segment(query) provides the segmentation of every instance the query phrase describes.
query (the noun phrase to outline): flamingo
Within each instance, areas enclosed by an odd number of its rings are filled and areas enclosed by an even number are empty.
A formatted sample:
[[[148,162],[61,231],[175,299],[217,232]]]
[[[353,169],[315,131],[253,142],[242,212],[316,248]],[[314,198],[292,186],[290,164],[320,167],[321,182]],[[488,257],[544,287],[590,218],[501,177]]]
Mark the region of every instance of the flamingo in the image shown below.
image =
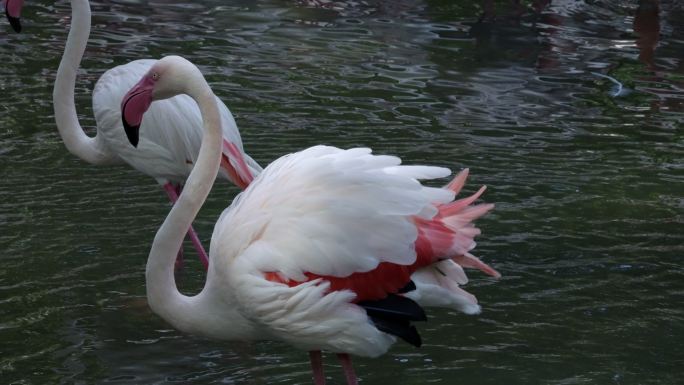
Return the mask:
[[[184,183],[197,159],[202,133],[202,118],[195,102],[183,94],[158,103],[151,107],[145,118],[146,129],[137,148],[131,147],[121,127],[120,102],[125,92],[152,67],[156,60],[145,59],[133,61],[106,71],[98,80],[93,91],[92,100],[97,129],[96,137],[88,137],[79,123],[75,106],[74,93],[77,72],[89,38],[91,14],[89,0],[71,0],[72,23],[54,84],[53,101],[56,124],[60,135],[67,149],[82,160],[95,165],[105,165],[126,163],[141,172],[153,177],[163,187],[172,203],[176,201]],[[221,158],[222,176],[242,188],[246,187],[261,169],[257,162],[244,153],[238,128],[229,109],[217,98],[220,118],[223,148]],[[207,255],[194,229],[190,226],[188,234],[205,268],[208,264]],[[15,20],[13,25],[20,25],[18,17],[23,0],[8,0],[7,9],[12,11],[10,21]]]
[[[367,148],[342,149],[320,145],[278,158],[264,169],[218,218],[210,244],[211,261],[203,290],[191,297],[180,293],[176,286],[173,267],[176,250],[211,189],[218,173],[222,155],[221,118],[214,94],[197,66],[180,56],[167,56],[156,62],[132,89],[127,92],[121,103],[123,125],[134,147],[139,134],[146,129],[143,115],[159,101],[184,93],[196,101],[204,119],[204,132],[198,157],[182,194],[154,236],[146,267],[147,302],[153,311],[180,331],[223,340],[279,339],[309,352],[315,385],[325,384],[320,350],[338,353],[348,384],[358,384],[349,354],[372,357],[385,353],[398,337],[418,347],[422,341],[412,322],[426,320],[424,309],[409,296],[428,304],[454,307],[471,314],[480,311],[476,298],[459,287],[468,281],[462,267],[475,267],[497,278],[500,274],[470,253],[479,230],[471,222],[494,207],[490,204],[470,205],[484,192],[484,186],[472,196],[454,201],[468,174],[466,169],[444,188],[425,187],[418,181],[448,176],[450,169],[428,166],[404,166],[398,157],[374,155]]]

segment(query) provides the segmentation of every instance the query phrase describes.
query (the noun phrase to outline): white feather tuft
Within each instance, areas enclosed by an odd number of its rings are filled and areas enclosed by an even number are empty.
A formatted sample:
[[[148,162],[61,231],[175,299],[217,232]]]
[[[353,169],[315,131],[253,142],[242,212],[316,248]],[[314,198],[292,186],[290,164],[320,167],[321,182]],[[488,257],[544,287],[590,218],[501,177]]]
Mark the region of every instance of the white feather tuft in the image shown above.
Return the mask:
[[[464,271],[459,265],[451,260],[445,260],[419,270],[413,274],[411,278],[416,285],[416,290],[407,293],[406,296],[425,306],[448,307],[469,314],[479,314],[481,309],[477,301],[476,297],[462,289],[458,285],[464,285],[468,281]]]

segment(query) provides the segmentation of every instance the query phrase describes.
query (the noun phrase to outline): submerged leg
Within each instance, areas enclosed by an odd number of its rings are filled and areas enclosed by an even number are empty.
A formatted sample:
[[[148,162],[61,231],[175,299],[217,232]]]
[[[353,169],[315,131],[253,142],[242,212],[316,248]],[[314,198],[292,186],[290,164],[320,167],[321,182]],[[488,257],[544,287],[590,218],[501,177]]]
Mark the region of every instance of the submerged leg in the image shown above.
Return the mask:
[[[315,385],[325,385],[325,380],[322,363],[322,355],[321,351],[310,351],[309,353],[312,370]]]
[[[183,251],[182,247],[178,250],[177,257],[174,266],[174,271],[177,271],[183,268],[184,262],[183,255]]]
[[[197,251],[199,258],[203,265],[206,271],[208,267],[208,258],[207,254],[202,245],[197,234],[191,225],[188,231],[188,236],[192,242]],[[165,184],[164,183],[163,187],[172,203],[175,204],[182,189],[181,185],[175,186],[170,182],[169,182]],[[181,258],[180,264],[182,267],[182,251],[179,251],[179,258]],[[180,262],[176,261],[176,266],[178,266]]]
[[[343,354],[341,353],[337,355],[342,365],[348,385],[358,385],[358,381],[354,371],[350,356],[347,354]]]

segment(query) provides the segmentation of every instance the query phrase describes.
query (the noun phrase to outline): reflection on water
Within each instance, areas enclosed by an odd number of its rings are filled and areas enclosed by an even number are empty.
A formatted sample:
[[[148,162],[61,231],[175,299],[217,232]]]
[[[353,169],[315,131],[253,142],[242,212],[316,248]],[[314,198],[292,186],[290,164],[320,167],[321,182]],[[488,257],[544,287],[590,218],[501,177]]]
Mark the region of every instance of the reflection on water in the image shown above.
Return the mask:
[[[683,7],[678,2],[649,0],[634,2],[530,1],[464,2],[442,1],[281,1],[93,1],[93,30],[76,91],[82,124],[93,126],[89,91],[105,69],[138,58],[180,53],[201,65],[215,91],[235,113],[247,150],[262,164],[309,145],[324,143],[345,147],[363,145],[416,162],[472,169],[473,185],[488,184],[486,199],[498,208],[482,221],[478,253],[505,275],[498,283],[474,272],[469,288],[481,301],[484,312],[475,318],[437,309],[422,330],[426,344],[421,350],[398,344],[380,359],[356,359],[363,383],[564,384],[678,384],[682,374],[684,326],[682,256],[684,64]],[[23,34],[15,35],[6,24],[0,37],[0,87],[2,91],[0,220],[2,253],[0,276],[0,375],[5,383],[310,383],[307,356],[280,343],[222,343],[183,335],[171,329],[149,311],[144,300],[144,263],[152,236],[169,208],[154,181],[129,169],[91,167],[66,153],[52,119],[51,88],[71,15],[68,2],[38,1],[26,5]],[[237,191],[219,183],[195,226],[207,242],[217,215]],[[178,277],[183,290],[194,293],[204,281],[200,266],[189,257],[187,269]],[[611,97],[612,82],[591,73],[611,76],[633,92],[621,97]],[[329,358],[328,373],[338,380],[341,371]]]

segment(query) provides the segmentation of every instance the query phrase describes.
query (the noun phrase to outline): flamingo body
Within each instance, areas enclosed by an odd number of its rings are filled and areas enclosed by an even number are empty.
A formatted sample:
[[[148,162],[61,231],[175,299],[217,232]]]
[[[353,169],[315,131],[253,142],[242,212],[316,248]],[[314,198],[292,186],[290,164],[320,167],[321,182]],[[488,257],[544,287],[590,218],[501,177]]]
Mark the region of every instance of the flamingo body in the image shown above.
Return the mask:
[[[275,160],[221,216],[215,227],[211,246],[213,265],[210,269],[215,279],[231,283],[231,290],[242,314],[270,334],[303,349],[341,352],[364,356],[376,356],[385,352],[395,339],[377,328],[363,309],[355,304],[360,301],[381,299],[408,284],[411,273],[436,261],[419,257],[416,246],[421,230],[421,220],[430,223],[440,211],[439,207],[454,200],[453,190],[421,186],[418,180],[442,177],[449,174],[449,169],[424,166],[401,166],[398,157],[372,155],[369,149],[342,150],[332,147],[318,146]]]

